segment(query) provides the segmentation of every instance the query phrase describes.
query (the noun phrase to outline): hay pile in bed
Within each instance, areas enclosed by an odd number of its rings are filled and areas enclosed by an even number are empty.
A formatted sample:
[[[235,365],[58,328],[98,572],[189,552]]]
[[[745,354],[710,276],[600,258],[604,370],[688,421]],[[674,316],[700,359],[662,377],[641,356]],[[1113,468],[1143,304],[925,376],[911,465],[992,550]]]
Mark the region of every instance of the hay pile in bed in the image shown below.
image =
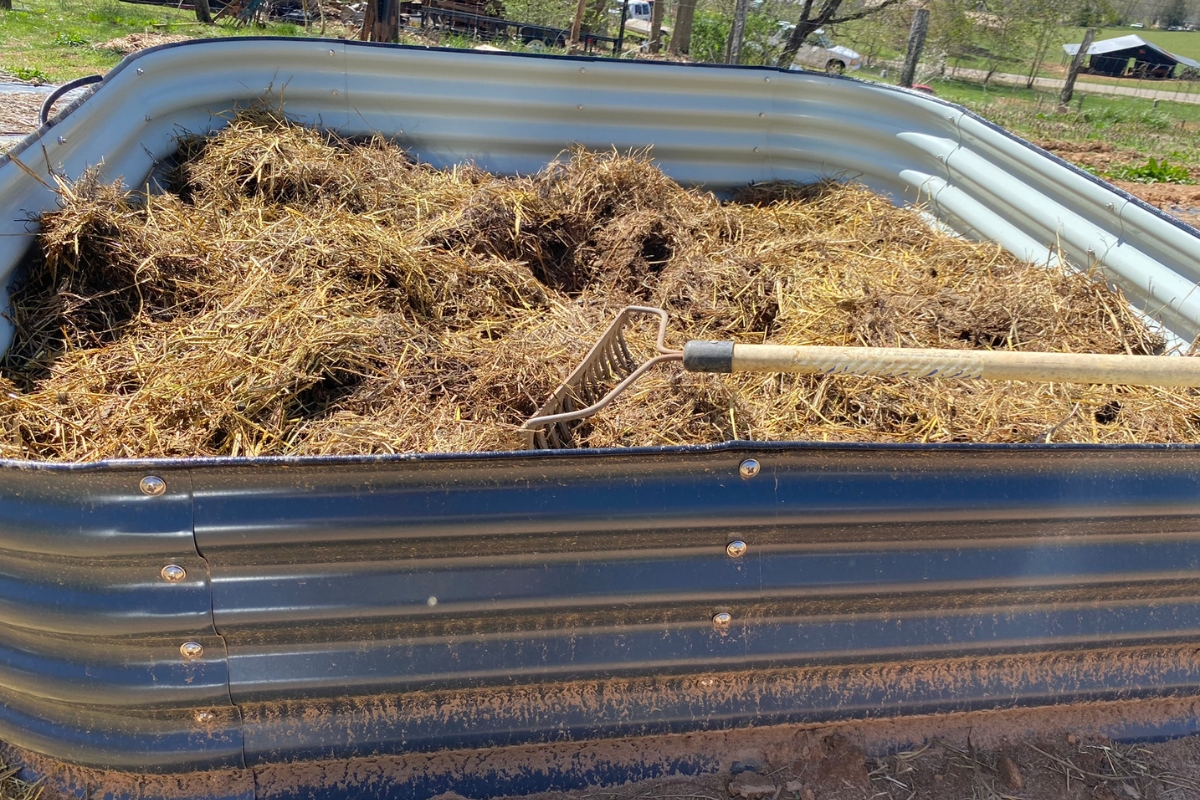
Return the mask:
[[[442,171],[415,163],[399,148],[382,140],[354,143],[306,130],[260,109],[244,113],[218,135],[185,141],[169,192],[132,196],[89,179],[62,188],[61,210],[44,216],[39,255],[12,300],[17,335],[0,377],[0,456],[51,461],[128,457],[506,450],[520,447],[516,430],[576,364],[617,310],[629,303],[661,305],[672,315],[672,345],[694,338],[819,344],[1154,353],[1164,346],[1113,292],[1092,277],[1021,263],[997,249],[933,233],[913,209],[899,209],[855,184],[759,185],[724,203],[704,191],[684,189],[660,173],[645,154],[570,152],[535,177],[497,178],[469,166]],[[916,442],[1177,442],[1198,440],[1200,401],[1191,390],[840,377],[690,375],[675,366],[655,371],[584,430],[584,446],[685,444],[737,439]]]

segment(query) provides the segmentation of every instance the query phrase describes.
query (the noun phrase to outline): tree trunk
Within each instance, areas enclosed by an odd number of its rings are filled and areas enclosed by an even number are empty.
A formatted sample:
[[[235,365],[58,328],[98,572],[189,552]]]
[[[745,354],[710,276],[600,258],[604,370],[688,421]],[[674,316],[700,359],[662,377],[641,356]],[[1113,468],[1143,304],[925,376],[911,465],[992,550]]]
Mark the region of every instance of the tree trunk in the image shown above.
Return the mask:
[[[210,6],[208,0],[194,0],[194,8],[197,21],[204,24],[212,24],[213,22]],[[11,9],[11,0],[0,0],[0,8],[4,7],[4,3],[8,2]]]
[[[648,48],[651,53],[656,54],[661,50],[661,28],[663,19],[666,0],[655,0],[652,7],[651,15],[649,45]]]
[[[381,42],[394,42],[398,41],[399,5],[399,0],[378,0],[378,6],[379,17],[376,23],[376,33],[374,41]]]
[[[690,49],[690,43],[696,0],[679,0],[675,21],[670,41],[669,52],[676,55],[686,55]]]
[[[899,86],[911,88],[914,82],[916,71],[924,46],[929,24],[930,12],[927,8],[920,8],[915,11],[908,41],[905,62]]]
[[[820,26],[810,19],[813,0],[805,0],[797,25],[792,31],[784,48],[777,62],[776,66],[783,69],[788,69],[795,60],[799,48],[809,36]]]
[[[743,41],[746,21],[750,0],[736,0],[734,17],[727,46],[726,63],[735,65],[740,63],[740,53]]]
[[[584,17],[584,26],[589,33],[603,33],[605,27],[605,15],[607,11],[608,4],[608,0],[592,0],[591,5]]]
[[[583,15],[586,7],[587,0],[579,0],[573,20],[570,35],[570,41],[568,47],[568,53],[574,53],[579,51],[579,38]]]
[[[395,42],[398,35],[398,15],[399,3],[395,0],[368,0],[364,15],[363,30],[360,38],[364,41],[387,42]]]
[[[367,0],[365,9],[360,37],[361,41],[370,41],[375,27],[375,21],[377,17],[378,0]]]
[[[1034,57],[1031,63],[1031,67],[1026,80],[1025,89],[1033,89],[1036,81],[1037,73],[1043,63],[1045,56],[1045,50],[1039,49],[1035,53]]]
[[[1082,67],[1086,52],[1090,47],[1097,32],[1095,28],[1088,28],[1078,51],[1073,58],[1060,97],[1060,108],[1065,110],[1071,100],[1077,75]]]

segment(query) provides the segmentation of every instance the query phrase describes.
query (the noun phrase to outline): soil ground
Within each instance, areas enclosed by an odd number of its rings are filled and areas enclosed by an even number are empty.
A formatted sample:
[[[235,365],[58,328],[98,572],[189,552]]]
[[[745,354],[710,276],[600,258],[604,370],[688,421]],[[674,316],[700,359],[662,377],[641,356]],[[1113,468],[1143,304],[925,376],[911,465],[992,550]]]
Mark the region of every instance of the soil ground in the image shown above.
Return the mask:
[[[739,774],[649,781],[601,790],[537,795],[536,800],[914,800],[1162,800],[1200,797],[1200,736],[1163,743],[1119,745],[1103,739],[1082,740],[1072,735],[1011,743],[996,749],[957,746],[937,740],[884,757],[869,757],[851,740],[836,734],[824,738],[812,737],[792,754],[796,760],[782,764],[741,764]]]
[[[1142,183],[1114,180],[1113,184],[1154,206],[1194,226],[1200,227],[1200,185],[1193,185],[1165,183]],[[1111,144],[1101,141],[1075,142],[1053,140],[1035,141],[1039,146],[1074,164],[1102,173],[1119,165],[1146,162],[1145,154],[1114,148]]]

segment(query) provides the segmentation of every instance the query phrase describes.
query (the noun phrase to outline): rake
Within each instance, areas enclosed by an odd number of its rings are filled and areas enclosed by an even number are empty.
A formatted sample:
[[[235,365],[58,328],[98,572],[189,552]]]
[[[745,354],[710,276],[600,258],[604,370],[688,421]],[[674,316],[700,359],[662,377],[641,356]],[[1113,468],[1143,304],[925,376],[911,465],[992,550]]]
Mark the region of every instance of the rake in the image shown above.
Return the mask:
[[[717,373],[758,372],[964,379],[1185,387],[1200,387],[1200,358],[1031,352],[820,346],[791,346],[696,340],[687,342],[682,350],[667,349],[665,342],[668,317],[664,309],[630,305],[621,311],[582,361],[539,410],[519,429],[527,449],[567,449],[575,446],[574,435],[583,420],[599,412],[655,365],[680,360],[686,371]],[[658,317],[657,354],[641,363],[634,358],[623,333],[641,316]]]

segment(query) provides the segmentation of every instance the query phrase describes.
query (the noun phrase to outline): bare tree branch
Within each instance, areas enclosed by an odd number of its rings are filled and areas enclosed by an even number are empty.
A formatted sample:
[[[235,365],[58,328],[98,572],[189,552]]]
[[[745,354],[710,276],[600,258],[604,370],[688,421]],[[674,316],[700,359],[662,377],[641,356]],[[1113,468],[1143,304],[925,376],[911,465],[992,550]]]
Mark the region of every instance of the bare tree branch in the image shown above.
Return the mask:
[[[861,19],[898,4],[906,0],[884,0],[860,11],[839,17],[835,16],[845,0],[823,0],[819,11],[814,18],[812,15],[813,0],[805,0],[798,22],[790,35],[783,51],[776,62],[776,66],[783,68],[790,67],[800,47],[811,34],[823,26]]]
[[[883,0],[883,2],[862,11],[841,17],[829,19],[824,24],[828,24],[832,25],[860,19],[902,2],[906,2],[906,0]]]

